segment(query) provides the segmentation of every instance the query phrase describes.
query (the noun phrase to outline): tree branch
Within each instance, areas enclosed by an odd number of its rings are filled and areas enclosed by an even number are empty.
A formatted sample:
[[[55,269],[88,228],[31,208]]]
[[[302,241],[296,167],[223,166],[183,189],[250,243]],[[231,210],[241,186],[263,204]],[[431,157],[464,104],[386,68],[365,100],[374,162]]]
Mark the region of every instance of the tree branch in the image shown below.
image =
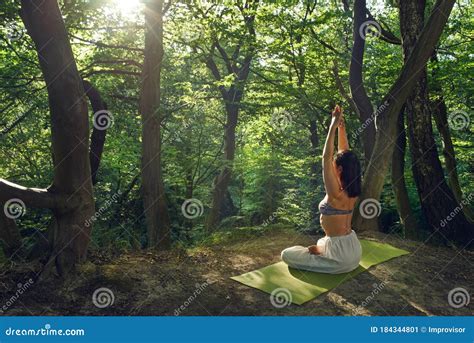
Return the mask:
[[[393,34],[390,30],[384,28],[380,23],[383,23],[380,21],[376,20],[368,9],[366,7],[366,12],[369,19],[379,24],[381,30],[379,38],[389,43],[397,45],[401,45],[401,39]]]
[[[24,202],[26,206],[40,208],[60,209],[72,208],[77,202],[75,197],[71,197],[67,202],[68,196],[55,194],[46,189],[30,188],[19,185],[8,181],[4,179],[0,179],[0,192],[2,201],[6,201],[10,199],[17,198]]]
[[[353,99],[349,95],[346,91],[342,82],[340,78],[338,69],[337,62],[335,59],[333,62],[333,66],[332,70],[335,78],[335,82],[338,89],[341,95],[348,103],[353,111],[359,116],[360,116],[358,109]]]
[[[102,74],[107,74],[124,75],[128,75],[140,77],[138,76],[142,75],[138,72],[134,72],[125,70],[111,69],[103,69],[101,70],[94,70],[82,75],[83,78],[87,78],[93,75]]]
[[[114,45],[106,44],[99,42],[85,39],[71,34],[70,36],[73,38],[85,43],[87,43],[90,45],[94,45],[98,47],[108,48],[113,49],[119,49],[133,51],[144,52],[144,49],[132,47],[121,45]]]

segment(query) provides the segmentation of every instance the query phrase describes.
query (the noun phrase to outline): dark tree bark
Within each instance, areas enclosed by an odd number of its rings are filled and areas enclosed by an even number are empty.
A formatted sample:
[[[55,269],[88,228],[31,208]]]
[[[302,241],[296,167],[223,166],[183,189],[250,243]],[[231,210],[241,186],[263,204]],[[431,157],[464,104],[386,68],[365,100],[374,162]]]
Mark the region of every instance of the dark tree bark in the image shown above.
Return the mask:
[[[401,224],[403,225],[404,229],[405,237],[414,238],[416,237],[417,227],[417,222],[411,207],[405,180],[405,164],[406,142],[406,138],[404,120],[404,107],[400,112],[397,124],[396,143],[393,153],[392,158],[391,170],[392,186],[394,193]]]
[[[451,0],[438,0],[435,5],[428,21],[421,33],[410,55],[406,60],[399,76],[381,103],[388,103],[376,117],[376,123],[377,129],[375,142],[371,159],[364,174],[362,192],[359,203],[367,199],[379,200],[386,174],[392,157],[399,113],[402,107],[414,88],[423,68],[426,64],[446,24],[455,1]],[[377,217],[369,219],[363,217],[359,211],[355,211],[353,218],[353,226],[359,230],[378,230],[378,225]]]
[[[212,196],[212,206],[207,221],[207,228],[211,231],[216,228],[225,214],[223,212],[223,206],[231,179],[236,146],[235,143],[235,132],[237,124],[239,108],[238,104],[242,97],[241,91],[239,91],[240,94],[235,96],[227,95],[223,98],[226,103],[226,123],[224,137],[224,146],[223,167],[214,180],[214,186]],[[237,104],[231,102],[236,101]]]
[[[432,90],[433,97],[431,107],[432,111],[438,131],[441,136],[443,144],[443,153],[448,181],[448,184],[452,191],[458,203],[463,202],[463,193],[459,183],[455,153],[448,121],[448,110],[444,98],[442,87],[436,80],[434,80]],[[463,209],[465,215],[472,224],[474,220],[474,213],[470,211],[468,206],[464,206]],[[436,64],[438,60],[436,52],[432,55],[432,60],[435,64],[432,74],[435,76],[437,68]]]
[[[240,7],[246,26],[246,37],[243,37],[230,56],[222,46],[217,39],[214,40],[210,54],[206,60],[206,64],[217,82],[223,79],[214,58],[214,54],[217,49],[226,67],[227,75],[233,75],[233,81],[231,86],[227,89],[220,84],[219,88],[222,98],[225,104],[226,118],[224,133],[224,144],[223,165],[219,173],[214,179],[212,195],[212,203],[210,211],[206,221],[206,227],[209,232],[216,229],[224,215],[223,207],[231,180],[236,147],[236,130],[240,106],[244,93],[245,84],[247,80],[250,70],[250,65],[254,55],[255,47],[254,49],[255,31],[254,27],[255,13],[247,14],[248,6],[254,11],[258,5],[258,1],[250,5],[247,3],[246,7]],[[247,47],[247,52],[245,53],[241,62],[239,62],[242,45],[244,44],[243,39],[250,39],[251,43]]]
[[[14,220],[5,216],[4,212],[2,207],[1,209],[0,214],[0,239],[3,243],[3,251],[7,257],[12,257],[20,251],[22,245],[20,232]],[[4,205],[4,201],[1,201],[0,204]]]
[[[317,130],[317,124],[316,120],[310,120],[309,126],[311,147],[311,153],[312,161],[310,165],[310,185],[313,192],[314,192],[312,198],[310,205],[311,207],[310,212],[311,216],[311,220],[310,224],[312,228],[319,226],[319,212],[318,205],[320,197],[320,194],[317,193],[318,186],[321,186],[320,180],[321,170],[320,168],[321,164],[317,159],[320,155],[318,152],[320,140]]]
[[[408,134],[412,159],[412,169],[419,196],[422,209],[425,219],[428,223],[434,235],[443,241],[455,241],[466,244],[472,239],[472,227],[461,211],[453,217],[450,213],[460,206],[446,181],[433,135],[431,113],[429,103],[427,83],[427,70],[425,66],[421,71],[416,85],[406,102],[406,110],[408,121]],[[424,19],[425,1],[415,0],[400,1],[400,23],[405,61],[410,54],[423,27]],[[451,218],[448,222],[445,218]]]
[[[373,16],[367,8],[367,16],[369,20],[376,22],[379,26],[380,27],[379,38],[384,41],[391,44],[397,45],[401,45],[401,39],[397,37],[394,33],[389,30],[385,29],[382,24],[373,17]]]
[[[34,43],[39,57],[40,66],[47,86],[51,120],[51,129],[54,171],[54,181],[48,189],[35,189],[23,187],[0,179],[0,200],[5,201],[12,198],[22,199],[26,206],[53,209],[55,231],[51,234],[51,251],[43,274],[46,278],[55,265],[59,275],[64,276],[74,268],[75,264],[85,259],[92,226],[89,221],[94,213],[94,203],[89,160],[89,129],[86,100],[84,94],[84,88],[77,69],[60,10],[55,0],[22,0],[21,5],[21,16],[26,28]]]
[[[91,172],[92,182],[94,186],[97,182],[97,174],[101,160],[102,155],[106,137],[107,129],[98,125],[93,127],[91,137],[90,149],[89,156],[91,168]],[[85,91],[85,93],[89,99],[94,114],[100,111],[107,111],[108,109],[106,104],[103,100],[99,92],[89,81],[83,80],[83,84]]]
[[[142,74],[142,81],[140,101],[140,111],[142,119],[142,187],[144,211],[147,225],[148,247],[153,248],[168,248],[171,242],[170,231],[170,220],[165,196],[161,162],[161,128],[162,114],[160,110],[161,82],[161,73],[163,54],[163,0],[158,0],[146,1],[145,14],[145,53]]]
[[[224,201],[221,211],[221,218],[225,218],[227,217],[236,215],[238,212],[238,210],[234,204],[231,194],[229,190],[227,190],[225,194]]]
[[[360,123],[366,127],[362,132],[362,137],[364,149],[364,153],[366,164],[370,159],[375,139],[375,125],[373,115],[373,107],[364,86],[363,75],[363,64],[365,45],[365,40],[360,33],[360,28],[367,20],[366,0],[355,0],[353,14],[353,44],[351,60],[349,72],[349,83],[352,98],[357,107]]]

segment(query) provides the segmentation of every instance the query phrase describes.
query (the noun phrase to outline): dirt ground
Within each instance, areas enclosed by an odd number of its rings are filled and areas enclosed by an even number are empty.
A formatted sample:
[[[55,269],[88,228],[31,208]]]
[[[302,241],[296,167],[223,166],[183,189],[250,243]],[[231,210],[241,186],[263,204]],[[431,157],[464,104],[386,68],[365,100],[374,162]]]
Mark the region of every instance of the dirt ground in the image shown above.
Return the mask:
[[[8,267],[0,277],[0,294],[3,305],[10,299],[5,315],[205,315],[365,315],[473,315],[472,304],[458,309],[448,305],[448,292],[454,288],[462,287],[472,292],[474,285],[472,272],[474,253],[453,248],[428,246],[421,243],[402,239],[396,236],[376,233],[358,235],[363,238],[389,243],[412,253],[376,266],[311,301],[301,306],[292,304],[283,308],[273,308],[268,294],[233,281],[230,277],[262,267],[278,261],[280,252],[283,248],[298,244],[307,245],[314,244],[319,237],[301,234],[289,228],[270,228],[262,231],[248,228],[220,234],[214,241],[198,248],[161,253],[146,252],[127,254],[114,259],[91,255],[91,261],[82,266],[77,276],[64,283],[57,282],[35,282],[12,303],[11,297],[20,285],[24,285],[32,273],[26,269],[21,270],[16,266]],[[113,304],[104,308],[96,307],[92,300],[94,291],[104,286],[113,292],[114,300]],[[362,304],[374,289],[374,284],[385,283],[384,288],[357,313],[356,308]]]

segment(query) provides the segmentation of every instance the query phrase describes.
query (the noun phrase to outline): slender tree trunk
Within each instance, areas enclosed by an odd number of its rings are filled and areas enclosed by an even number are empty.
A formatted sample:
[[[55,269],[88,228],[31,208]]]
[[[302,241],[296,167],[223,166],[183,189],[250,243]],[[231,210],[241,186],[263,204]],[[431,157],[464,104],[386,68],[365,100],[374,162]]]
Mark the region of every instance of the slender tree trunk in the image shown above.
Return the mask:
[[[400,221],[404,228],[405,237],[414,238],[416,237],[417,227],[417,223],[411,207],[405,180],[405,163],[406,141],[404,118],[404,107],[400,112],[397,124],[397,130],[396,137],[397,135],[396,145],[393,152],[392,159],[391,171],[392,185],[397,205]]]
[[[89,99],[94,114],[100,114],[93,120],[94,124],[92,130],[89,157],[90,161],[92,181],[93,185],[95,185],[97,181],[97,175],[105,143],[107,128],[112,122],[112,118],[108,116],[106,112],[108,109],[99,92],[89,81],[83,80],[83,84],[85,91],[85,93]]]
[[[355,0],[354,4],[353,25],[353,44],[349,75],[349,82],[352,99],[356,104],[361,124],[366,128],[362,132],[362,137],[364,148],[364,152],[366,165],[370,159],[375,139],[375,126],[373,114],[373,107],[364,86],[363,75],[363,64],[365,45],[365,39],[360,33],[360,29],[367,20],[366,0]]]
[[[185,198],[188,199],[192,199],[194,194],[194,176],[193,169],[191,164],[190,164],[186,166],[186,170],[185,175],[186,176],[185,183]],[[184,225],[186,229],[185,236],[186,234],[186,239],[188,239],[190,235],[189,234],[193,227],[193,220],[187,219],[185,217],[185,223]],[[185,149],[186,153],[186,157],[191,155],[191,148],[190,144],[186,144]],[[190,133],[189,131],[188,138],[189,138]],[[189,142],[192,140],[188,140]]]
[[[419,37],[415,46],[407,60],[406,60],[399,76],[383,100],[387,105],[376,117],[376,138],[371,158],[364,174],[362,192],[359,198],[359,204],[370,201],[375,202],[379,200],[393,152],[397,123],[400,110],[415,86],[422,70],[430,57],[435,46],[447,22],[455,0],[437,0],[429,19]],[[359,211],[355,211],[353,218],[353,226],[359,230],[378,230],[378,224],[377,216],[369,218],[364,217],[360,208]]]
[[[206,221],[206,229],[210,231],[214,230],[218,225],[222,217],[225,213],[223,209],[225,199],[231,199],[227,189],[231,181],[236,145],[236,129],[241,101],[243,97],[245,85],[249,75],[251,62],[255,53],[255,31],[254,27],[255,19],[255,13],[260,1],[256,1],[245,4],[244,8],[240,8],[245,23],[246,35],[250,42],[244,43],[246,39],[241,39],[235,48],[232,54],[228,54],[226,50],[222,47],[217,39],[214,40],[211,48],[211,52],[205,62],[217,82],[222,82],[223,80],[220,70],[214,59],[214,51],[217,50],[225,64],[227,75],[232,77],[232,84],[227,90],[222,84],[218,86],[222,97],[225,103],[226,117],[224,136],[224,148],[223,165],[219,174],[215,177],[212,194],[212,203],[210,211]],[[240,62],[244,44],[247,51]],[[251,10],[252,12],[246,13]]]
[[[452,141],[447,118],[447,108],[442,94],[439,94],[437,100],[434,101],[433,106],[433,114],[438,131],[441,135],[443,146],[443,155],[445,159],[445,165],[448,176],[448,183],[459,203],[462,199],[462,191],[459,184],[454,147]]]
[[[186,195],[186,199],[190,199],[193,197],[194,189],[194,185],[193,172],[191,168],[188,168],[186,171]]]
[[[167,248],[170,244],[170,220],[165,196],[161,162],[161,126],[162,116],[160,110],[161,78],[161,70],[163,55],[163,0],[152,0],[146,2],[145,13],[145,54],[142,75],[142,83],[140,101],[140,111],[142,119],[142,185],[144,212],[147,226],[148,246],[152,248]]]
[[[86,256],[92,225],[90,220],[94,213],[94,203],[89,160],[89,129],[86,100],[84,94],[84,88],[77,69],[60,10],[56,0],[22,0],[21,16],[37,50],[41,69],[47,86],[51,120],[51,125],[54,172],[53,184],[46,190],[29,189],[4,181],[0,183],[0,188],[4,189],[3,195],[16,196],[25,202],[26,206],[53,208],[55,229],[51,243],[51,254],[45,268],[45,276],[55,264],[59,275],[65,275],[72,270],[77,262],[83,261]]]
[[[238,120],[238,105],[233,103],[228,102],[233,101],[233,97],[226,99],[226,123],[224,137],[224,166],[214,180],[214,186],[212,196],[212,206],[207,219],[207,227],[211,230],[217,226],[223,216],[223,211],[222,211],[225,198],[231,179],[236,145],[235,147],[236,128]]]
[[[312,228],[319,227],[319,214],[318,203],[320,198],[320,194],[318,194],[318,187],[321,186],[320,179],[321,175],[321,171],[320,167],[321,163],[317,159],[321,156],[318,152],[319,146],[319,136],[317,130],[317,120],[310,120],[309,126],[311,147],[310,182],[310,186],[312,191],[311,196],[310,210],[311,218],[311,222],[310,224]]]
[[[472,228],[466,219],[462,210],[457,214],[453,216],[449,213],[460,207],[453,193],[446,182],[433,135],[431,115],[428,96],[426,67],[424,67],[413,91],[406,101],[406,109],[408,121],[408,134],[412,159],[412,169],[424,216],[435,236],[444,241],[454,240],[466,244],[472,238]],[[409,56],[423,27],[424,19],[425,2],[418,0],[407,0],[400,2],[400,21],[403,47],[405,59]],[[451,218],[448,222],[446,218]]]
[[[448,110],[445,102],[441,85],[435,80],[433,83],[433,87],[432,92],[435,96],[435,100],[433,102],[431,107],[432,111],[438,131],[441,135],[443,146],[443,153],[448,180],[448,184],[452,191],[458,203],[463,202],[463,193],[459,183],[455,153],[448,122]],[[463,209],[465,215],[471,223],[474,221],[474,213],[472,213],[466,205]],[[433,55],[432,60],[437,64],[437,57],[436,52]],[[432,73],[435,74],[436,69],[436,65]]]
[[[236,215],[238,212],[238,210],[235,205],[230,192],[229,189],[227,189],[224,200],[223,207],[221,210],[221,219],[227,217]]]

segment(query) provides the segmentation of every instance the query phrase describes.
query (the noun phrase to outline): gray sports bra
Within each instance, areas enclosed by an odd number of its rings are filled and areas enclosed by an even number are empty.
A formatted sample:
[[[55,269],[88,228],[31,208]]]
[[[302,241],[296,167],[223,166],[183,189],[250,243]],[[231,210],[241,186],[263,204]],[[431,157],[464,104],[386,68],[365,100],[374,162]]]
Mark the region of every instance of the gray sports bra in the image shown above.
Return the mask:
[[[319,204],[319,210],[321,214],[326,215],[344,215],[351,214],[353,210],[345,210],[337,209],[331,206],[328,202],[323,199]]]

